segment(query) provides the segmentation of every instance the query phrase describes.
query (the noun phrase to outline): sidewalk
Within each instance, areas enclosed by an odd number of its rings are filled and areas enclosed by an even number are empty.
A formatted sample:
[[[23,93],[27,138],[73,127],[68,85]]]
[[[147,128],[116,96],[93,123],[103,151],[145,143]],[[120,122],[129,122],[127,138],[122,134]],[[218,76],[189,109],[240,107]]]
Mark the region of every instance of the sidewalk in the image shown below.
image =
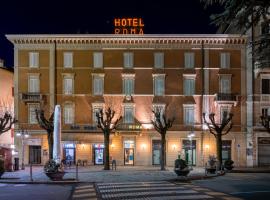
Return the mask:
[[[248,167],[244,168],[246,167],[238,167],[234,168],[231,172],[232,173],[270,173],[270,167],[253,167],[255,168]]]
[[[188,177],[178,177],[174,172],[172,167],[167,167],[167,171],[160,171],[160,167],[146,166],[118,166],[116,171],[104,171],[102,166],[88,166],[82,167],[81,165],[78,169],[79,182],[127,182],[132,181],[132,182],[155,181],[162,181],[167,180],[180,181],[184,181],[205,178],[205,172],[203,168],[198,167],[194,167],[190,173]],[[26,166],[25,170],[21,170],[13,172],[5,172],[0,180],[0,183],[28,183],[32,182],[30,179],[30,168]],[[57,182],[50,181],[48,177],[44,174],[42,166],[33,166],[33,183],[55,183]],[[73,167],[65,169],[66,173],[64,177],[64,181],[61,181],[61,183],[76,183],[76,169],[74,165]]]

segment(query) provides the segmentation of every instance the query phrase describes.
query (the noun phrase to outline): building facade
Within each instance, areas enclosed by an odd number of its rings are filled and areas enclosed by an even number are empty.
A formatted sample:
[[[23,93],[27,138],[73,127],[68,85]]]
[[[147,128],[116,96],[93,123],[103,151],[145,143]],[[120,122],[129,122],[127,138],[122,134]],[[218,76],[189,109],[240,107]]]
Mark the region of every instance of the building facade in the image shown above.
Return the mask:
[[[26,163],[43,164],[48,160],[48,148],[46,132],[39,128],[33,111],[38,107],[44,109],[47,117],[52,112],[55,105],[61,105],[62,111],[62,136],[63,158],[76,162],[85,162],[92,165],[103,164],[103,134],[96,126],[95,114],[99,109],[110,107],[115,110],[117,116],[123,115],[122,122],[111,136],[110,147],[110,153],[111,159],[115,159],[118,165],[160,165],[160,136],[154,129],[151,123],[153,109],[166,107],[167,114],[176,118],[172,128],[168,131],[166,139],[166,164],[171,167],[179,154],[193,165],[202,166],[208,159],[209,155],[215,154],[215,139],[205,127],[202,121],[202,112],[208,114],[212,112],[216,113],[216,121],[220,123],[223,112],[234,112],[232,131],[223,138],[223,155],[224,159],[232,158],[238,166],[246,166],[246,153],[246,92],[246,38],[239,35],[7,35],[8,39],[14,44],[15,96],[15,114],[21,123],[15,126],[27,126],[31,137],[25,142],[25,153]],[[190,133],[194,133],[194,137],[189,138]],[[15,144],[20,148],[20,141]]]

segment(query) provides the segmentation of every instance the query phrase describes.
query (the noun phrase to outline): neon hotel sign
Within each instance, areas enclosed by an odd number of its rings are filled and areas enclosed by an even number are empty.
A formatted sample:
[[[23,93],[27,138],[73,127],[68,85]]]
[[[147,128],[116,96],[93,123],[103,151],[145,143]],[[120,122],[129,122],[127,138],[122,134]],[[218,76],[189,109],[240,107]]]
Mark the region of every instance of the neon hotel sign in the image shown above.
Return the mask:
[[[143,20],[142,18],[115,18],[114,21],[114,34],[144,34],[143,29],[144,25]]]

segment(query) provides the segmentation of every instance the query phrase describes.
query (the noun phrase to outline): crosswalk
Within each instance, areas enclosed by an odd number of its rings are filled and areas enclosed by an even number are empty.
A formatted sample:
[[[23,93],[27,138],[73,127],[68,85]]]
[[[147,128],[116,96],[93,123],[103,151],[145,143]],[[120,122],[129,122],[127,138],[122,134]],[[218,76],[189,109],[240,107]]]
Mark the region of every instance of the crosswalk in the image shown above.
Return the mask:
[[[73,193],[72,198],[74,200],[97,200],[95,189],[93,184],[89,184],[87,185],[81,185],[76,187]]]
[[[107,200],[116,199],[122,200],[126,199],[147,200],[177,200],[188,199],[192,200],[199,199],[217,199],[212,196],[205,194],[202,192],[191,189],[193,188],[188,188],[184,186],[164,181],[158,182],[139,182],[117,183],[97,183],[97,190],[102,200]]]

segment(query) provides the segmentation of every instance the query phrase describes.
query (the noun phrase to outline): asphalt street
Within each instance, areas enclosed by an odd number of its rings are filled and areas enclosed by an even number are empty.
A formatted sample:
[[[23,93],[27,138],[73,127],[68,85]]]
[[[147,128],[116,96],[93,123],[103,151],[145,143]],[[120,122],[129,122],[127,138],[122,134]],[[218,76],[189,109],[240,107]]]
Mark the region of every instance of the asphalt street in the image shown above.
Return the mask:
[[[232,173],[230,174],[228,173],[224,176],[206,180],[201,180],[193,181],[192,183],[199,186],[203,187],[208,188],[215,191],[233,195],[233,196],[249,200],[270,199],[270,187],[269,189],[270,181],[270,174],[264,173]]]

